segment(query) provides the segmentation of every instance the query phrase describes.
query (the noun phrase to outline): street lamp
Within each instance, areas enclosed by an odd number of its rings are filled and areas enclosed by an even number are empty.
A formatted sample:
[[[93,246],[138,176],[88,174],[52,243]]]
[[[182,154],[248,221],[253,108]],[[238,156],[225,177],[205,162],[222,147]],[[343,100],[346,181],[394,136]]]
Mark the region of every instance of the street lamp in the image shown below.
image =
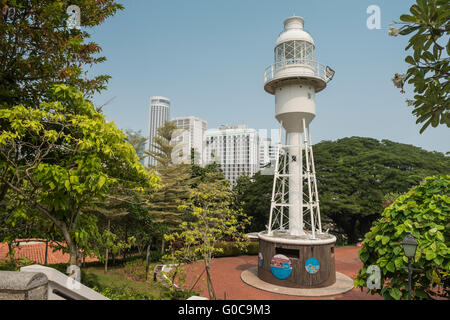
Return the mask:
[[[408,289],[408,297],[410,301],[411,299],[412,284],[411,286],[412,279],[411,281],[412,275],[412,270],[411,266],[412,260],[415,257],[416,251],[418,244],[414,238],[409,232],[402,241],[401,244],[403,248],[405,256],[408,258]]]

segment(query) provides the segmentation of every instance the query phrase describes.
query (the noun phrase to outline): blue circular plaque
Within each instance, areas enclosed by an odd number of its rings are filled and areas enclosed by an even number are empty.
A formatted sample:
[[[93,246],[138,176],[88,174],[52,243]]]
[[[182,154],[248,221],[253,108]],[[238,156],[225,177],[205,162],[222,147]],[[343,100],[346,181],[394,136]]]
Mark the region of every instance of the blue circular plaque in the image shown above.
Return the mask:
[[[305,268],[308,273],[313,274],[317,273],[318,272],[320,268],[320,264],[318,260],[316,258],[312,257],[313,258],[309,258],[305,263]]]
[[[274,256],[273,257],[270,264],[270,269],[272,273],[276,278],[280,279],[284,279],[288,278],[291,274],[292,273],[292,269],[291,262],[289,258],[283,255],[279,254],[278,254]]]
[[[263,263],[263,256],[261,252],[259,252],[258,257],[258,266],[261,267],[262,267]]]

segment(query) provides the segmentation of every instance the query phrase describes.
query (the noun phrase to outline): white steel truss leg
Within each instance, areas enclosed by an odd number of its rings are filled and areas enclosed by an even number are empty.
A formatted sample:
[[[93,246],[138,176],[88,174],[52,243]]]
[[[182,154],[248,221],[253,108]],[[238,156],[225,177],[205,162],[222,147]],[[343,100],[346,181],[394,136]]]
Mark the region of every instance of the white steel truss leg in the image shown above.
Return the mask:
[[[275,164],[270,213],[268,229],[268,235],[272,236],[275,232],[288,233],[293,236],[307,237],[311,239],[316,239],[318,235],[322,233],[316,175],[309,126],[306,126],[305,120],[303,120],[303,133],[286,133],[286,140],[284,146],[281,142],[281,127],[280,130],[280,136]],[[305,222],[310,232],[304,232]]]

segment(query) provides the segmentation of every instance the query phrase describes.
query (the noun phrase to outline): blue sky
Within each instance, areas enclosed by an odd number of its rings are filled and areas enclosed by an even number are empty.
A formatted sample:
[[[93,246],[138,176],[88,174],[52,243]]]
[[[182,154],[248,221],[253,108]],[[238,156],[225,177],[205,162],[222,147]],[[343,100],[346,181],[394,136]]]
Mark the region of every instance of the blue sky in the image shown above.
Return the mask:
[[[115,97],[104,109],[107,119],[113,121],[121,128],[148,131],[149,96],[160,95],[170,98],[172,103],[171,117],[195,115],[206,120],[209,128],[216,128],[222,124],[247,124],[250,128],[271,130],[279,127],[274,117],[274,97],[263,90],[263,73],[265,68],[273,62],[273,50],[276,39],[283,28],[284,19],[294,14],[305,18],[305,29],[311,33],[316,45],[316,60],[333,68],[337,73],[326,89],[317,95],[317,115],[311,125],[312,142],[358,136],[389,140],[419,146],[427,150],[445,152],[450,151],[450,135],[447,127],[429,128],[421,135],[405,99],[413,96],[412,87],[408,86],[404,95],[391,82],[392,74],[408,69],[405,62],[407,37],[388,37],[389,24],[399,20],[400,15],[407,12],[414,1],[408,0],[327,0],[313,1],[221,0],[176,0],[122,0],[125,9],[100,26],[90,30],[93,40],[101,46],[108,61],[93,67],[92,72],[112,75],[107,89],[94,98],[95,105],[100,105]],[[381,10],[381,30],[369,30],[365,24],[369,15],[365,12],[369,5],[378,5]]]

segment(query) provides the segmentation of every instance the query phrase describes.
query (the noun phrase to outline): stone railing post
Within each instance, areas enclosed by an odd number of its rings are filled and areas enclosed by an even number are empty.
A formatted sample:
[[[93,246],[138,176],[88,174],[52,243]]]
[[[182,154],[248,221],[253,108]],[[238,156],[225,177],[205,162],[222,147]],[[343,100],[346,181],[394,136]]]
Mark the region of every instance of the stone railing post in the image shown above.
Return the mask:
[[[0,271],[0,300],[47,300],[48,293],[48,278],[44,273],[36,272],[29,272],[27,273],[11,271]]]

